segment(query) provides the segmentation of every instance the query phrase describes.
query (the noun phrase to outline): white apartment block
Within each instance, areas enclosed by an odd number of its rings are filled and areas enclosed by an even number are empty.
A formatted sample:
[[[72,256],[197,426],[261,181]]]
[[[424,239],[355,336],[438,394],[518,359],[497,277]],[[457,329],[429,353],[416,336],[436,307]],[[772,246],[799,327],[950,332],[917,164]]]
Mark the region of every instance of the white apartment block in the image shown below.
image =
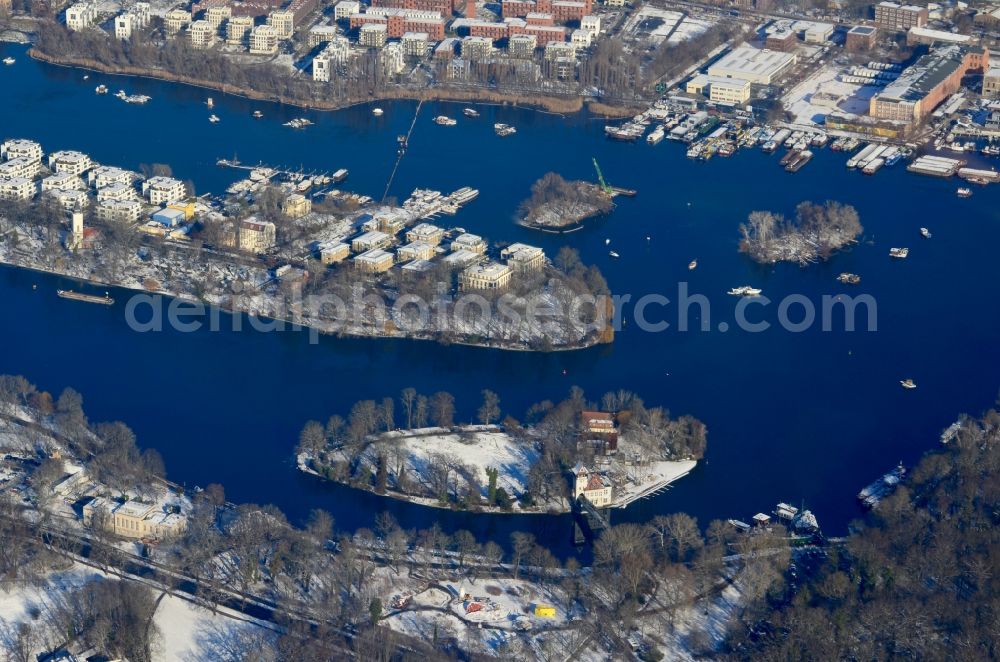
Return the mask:
[[[474,36],[462,38],[460,46],[461,57],[468,60],[476,60],[488,58],[493,54],[494,48],[492,39],[488,37]]]
[[[171,204],[183,200],[186,196],[186,191],[183,182],[174,178],[159,176],[155,176],[143,182],[142,187],[143,194],[147,197],[150,203],[154,205]]]
[[[27,157],[17,157],[1,163],[0,164],[0,178],[33,178],[38,174],[40,167],[40,163]]]
[[[601,30],[601,20],[599,16],[593,15],[588,15],[581,18],[580,24],[580,28],[589,32],[593,38],[597,38]]]
[[[7,200],[31,200],[37,192],[37,187],[35,182],[29,178],[19,177],[10,177],[12,178],[0,179],[0,199]]]
[[[307,36],[307,43],[309,47],[313,48],[325,43],[328,43],[338,36],[340,32],[339,28],[334,25],[316,25],[309,29]]]
[[[36,162],[41,162],[43,152],[40,144],[34,141],[21,139],[13,139],[0,144],[0,157],[7,160],[23,157]]]
[[[385,45],[380,54],[381,62],[384,72],[391,77],[397,75],[403,71],[405,67],[404,56],[402,45],[398,42],[393,42]]]
[[[136,17],[136,27],[147,27],[151,18],[151,7],[149,2],[136,2],[129,11]]]
[[[115,17],[114,25],[115,37],[120,40],[127,40],[131,38],[135,25],[135,17],[130,13],[124,13]]]
[[[109,166],[98,166],[88,171],[88,184],[97,189],[105,187],[112,184],[117,184],[131,185],[136,177],[132,172],[120,168]]]
[[[279,39],[290,39],[294,32],[294,13],[287,10],[279,10],[271,12],[267,19],[267,24],[273,27],[276,31]]]
[[[336,21],[345,20],[349,19],[352,15],[361,13],[361,3],[356,0],[342,0],[334,6],[334,17]]]
[[[517,34],[511,36],[508,41],[508,52],[510,56],[520,58],[532,58],[537,46],[537,35]]]
[[[218,33],[223,23],[232,18],[232,10],[230,6],[225,5],[223,6],[214,6],[207,9],[205,13],[205,19]]]
[[[66,173],[58,173],[43,179],[41,183],[41,190],[44,192],[52,190],[83,190],[86,188],[84,183],[78,176]]]
[[[217,30],[206,20],[198,20],[191,23],[189,27],[189,34],[191,46],[197,49],[207,49],[212,47],[215,43],[217,34]]]
[[[190,11],[179,9],[171,9],[165,14],[164,19],[167,36],[172,37],[180,33],[184,28],[192,22],[192,17]]]
[[[143,210],[143,206],[139,201],[131,200],[122,201],[116,200],[107,200],[105,201],[100,201],[95,211],[98,218],[103,221],[133,222],[138,222]]]
[[[249,41],[250,35],[254,27],[254,21],[253,17],[247,16],[237,16],[228,20],[226,24],[226,43],[234,46],[249,45]]]
[[[278,47],[278,35],[276,30],[273,26],[267,25],[262,25],[253,28],[250,38],[250,53],[264,55],[272,55],[277,53]]]
[[[590,32],[581,28],[582,29],[575,29],[571,34],[571,43],[581,48],[586,48],[591,45],[592,35]]]
[[[367,24],[362,26],[359,31],[359,44],[368,48],[380,48],[385,44],[387,35],[387,26],[384,24]]]
[[[422,58],[427,55],[429,44],[429,37],[428,33],[422,32],[406,32],[402,37],[401,42],[404,55],[408,57],[418,57]]]
[[[121,201],[128,200],[132,200],[136,198],[136,191],[133,186],[119,183],[113,183],[98,189],[96,196],[98,201],[102,202],[110,200]]]
[[[68,173],[74,175],[81,175],[95,165],[89,156],[78,151],[72,150],[61,150],[56,152],[51,153],[48,158],[48,165],[51,170],[58,173]]]
[[[330,82],[333,63],[330,57],[325,50],[313,58],[311,66],[312,76],[314,81],[323,82]]]
[[[64,210],[68,211],[83,210],[88,204],[88,198],[85,191],[75,190],[53,189],[43,193],[56,201]]]
[[[68,29],[75,31],[79,31],[88,28],[96,23],[98,17],[97,6],[89,2],[78,2],[67,8],[65,12],[65,21]]]

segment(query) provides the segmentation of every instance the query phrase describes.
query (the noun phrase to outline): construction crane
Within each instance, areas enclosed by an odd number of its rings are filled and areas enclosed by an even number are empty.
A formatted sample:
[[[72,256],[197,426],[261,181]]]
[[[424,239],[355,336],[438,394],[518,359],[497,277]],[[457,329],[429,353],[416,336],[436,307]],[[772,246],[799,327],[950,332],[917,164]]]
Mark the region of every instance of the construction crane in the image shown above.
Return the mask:
[[[607,196],[611,197],[614,193],[612,188],[605,180],[595,156],[592,160],[599,180],[599,185],[601,189]]]

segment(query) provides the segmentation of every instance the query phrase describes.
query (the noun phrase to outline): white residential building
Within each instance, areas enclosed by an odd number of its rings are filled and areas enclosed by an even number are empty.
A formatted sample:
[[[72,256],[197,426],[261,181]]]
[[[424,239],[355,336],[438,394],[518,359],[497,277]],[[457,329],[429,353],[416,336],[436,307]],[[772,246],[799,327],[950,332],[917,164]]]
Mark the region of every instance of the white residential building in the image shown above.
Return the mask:
[[[405,67],[404,56],[402,45],[398,42],[392,42],[385,45],[380,54],[381,64],[386,75],[393,76],[397,75],[403,71]]]
[[[180,33],[184,28],[192,22],[192,17],[190,11],[184,10],[178,8],[168,11],[164,16],[166,33],[168,37],[173,37]]]
[[[0,157],[7,160],[20,157],[24,157],[37,162],[41,162],[43,153],[41,145],[34,141],[22,139],[13,139],[0,144]]]
[[[72,150],[62,150],[51,153],[48,158],[48,165],[51,170],[58,173],[67,173],[75,175],[80,175],[90,169],[94,164],[89,156],[78,151]]]
[[[43,193],[56,201],[64,210],[69,211],[82,210],[87,206],[88,202],[87,192],[78,190],[52,189]]]
[[[267,24],[275,28],[277,34],[279,39],[290,39],[294,33],[295,21],[294,13],[287,10],[278,10],[271,12],[267,19]]]
[[[247,16],[236,16],[228,20],[226,24],[226,40],[227,44],[235,46],[248,46],[250,35],[254,26],[254,21],[253,17]]]
[[[18,177],[32,179],[39,173],[40,166],[39,162],[27,157],[17,157],[1,163],[0,164],[0,178],[9,178]]]
[[[418,57],[422,58],[427,55],[429,44],[429,37],[428,33],[422,32],[406,32],[402,37],[401,42],[404,55],[408,57]]]
[[[206,11],[204,19],[214,28],[217,33],[220,31],[221,27],[224,23],[232,18],[232,8],[227,5],[209,7]]]
[[[387,26],[384,24],[365,24],[359,30],[359,44],[368,48],[380,48],[385,44],[387,35]]]
[[[580,29],[572,30],[570,42],[581,48],[586,48],[590,46],[592,38],[591,31]]]
[[[455,252],[463,250],[478,255],[483,255],[486,251],[487,245],[484,239],[477,235],[469,233],[463,233],[454,239],[450,245],[450,251]]]
[[[75,31],[79,31],[88,28],[96,23],[98,17],[97,6],[89,2],[78,2],[67,8],[65,12],[65,21],[68,29]]]
[[[518,274],[539,270],[543,268],[545,264],[545,256],[543,250],[540,248],[520,243],[514,243],[501,251],[501,256]]]
[[[580,22],[580,28],[589,31],[593,39],[599,36],[601,29],[601,20],[599,16],[593,15],[583,16]]]
[[[66,190],[83,190],[86,188],[83,181],[77,176],[69,173],[57,173],[43,179],[41,183],[41,189],[43,192],[57,189]]]
[[[349,19],[352,15],[361,13],[361,3],[356,0],[342,0],[334,6],[334,19],[337,21]]]
[[[98,166],[91,169],[88,173],[88,184],[97,189],[99,189],[115,183],[121,184],[130,185],[134,182],[135,176],[132,172],[119,168],[111,166]]]
[[[110,200],[115,200],[119,201],[128,200],[132,200],[137,197],[135,188],[129,184],[113,183],[98,189],[96,196],[99,202]]]
[[[29,200],[33,198],[37,191],[37,186],[35,182],[29,178],[19,177],[12,177],[10,178],[0,179],[0,199],[9,200]]]
[[[143,206],[139,201],[131,200],[105,200],[99,202],[95,212],[98,218],[103,221],[133,222],[138,222],[143,211]]]
[[[467,60],[481,60],[490,57],[494,51],[493,41],[490,37],[474,36],[470,36],[462,39],[460,45],[460,51],[461,57]]]
[[[250,37],[250,54],[271,55],[278,53],[278,35],[276,30],[273,26],[267,25],[255,26]]]
[[[309,29],[307,36],[307,43],[309,47],[313,48],[331,41],[340,34],[340,29],[334,25],[315,25]]]
[[[574,469],[574,498],[579,499],[582,495],[595,507],[599,508],[609,506],[612,501],[612,486],[610,480],[605,476],[596,472],[592,472],[578,464]]]
[[[520,58],[532,58],[537,47],[537,36],[532,34],[517,34],[511,36],[508,41],[508,52],[511,57]]]
[[[131,38],[135,24],[135,18],[133,14],[129,13],[124,13],[115,17],[114,25],[115,33],[115,37],[120,40],[127,40]]]
[[[191,46],[197,49],[206,49],[210,48],[216,43],[217,31],[208,20],[198,20],[191,23],[189,27],[189,34]]]
[[[171,204],[183,200],[186,196],[186,190],[183,182],[173,178],[161,176],[155,176],[143,182],[142,187],[143,194],[147,197],[150,203],[154,205]]]

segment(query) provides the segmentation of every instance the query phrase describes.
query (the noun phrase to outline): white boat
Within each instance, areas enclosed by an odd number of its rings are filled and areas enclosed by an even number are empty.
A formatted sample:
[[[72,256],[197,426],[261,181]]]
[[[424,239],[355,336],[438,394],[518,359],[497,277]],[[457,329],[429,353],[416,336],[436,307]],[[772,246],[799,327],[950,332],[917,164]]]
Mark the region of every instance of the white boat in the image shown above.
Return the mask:
[[[479,117],[480,113],[474,109],[470,108],[464,108],[463,113],[466,117],[475,118]]]
[[[214,107],[214,101],[212,97],[208,97],[206,101],[206,103],[207,107],[211,109],[212,108]]]
[[[605,245],[609,245],[611,240],[608,238],[606,238],[605,241]]]
[[[693,270],[698,267],[697,266],[697,259],[693,260],[689,263],[688,268],[689,270]]]
[[[902,248],[894,247],[890,249],[889,254],[891,257],[899,259],[905,259],[908,255],[908,248]]]
[[[905,389],[914,389],[918,387],[912,379],[906,379],[900,381],[901,386]]]
[[[221,121],[219,117],[214,114],[211,114],[208,119],[212,123],[217,123]]]
[[[516,133],[516,128],[510,125],[505,124],[501,123],[494,123],[494,129],[496,134],[501,137],[506,137],[512,135]]]
[[[108,89],[106,85],[100,84],[102,85],[98,85],[95,89],[95,93],[99,95],[103,95],[108,93]]]
[[[859,275],[845,272],[840,274],[837,278],[838,282],[845,284],[855,285],[860,284],[861,278]]]
[[[933,236],[932,235],[928,228],[922,227],[920,229],[920,234],[925,238],[929,239]]]
[[[762,290],[758,288],[754,288],[750,286],[742,286],[733,288],[726,293],[730,295],[744,297],[758,297],[762,292]]]
[[[610,257],[614,258],[618,258],[620,257],[618,253],[614,251],[610,251],[609,254]]]
[[[372,109],[372,114],[377,117],[381,117],[384,113],[383,109],[379,108],[380,107],[376,107]]]
[[[2,60],[4,64],[9,66],[14,64],[16,60],[11,57],[7,57]]]
[[[252,114],[252,117],[256,119],[260,119],[263,117],[263,113],[259,110],[255,110]]]
[[[453,126],[457,125],[457,120],[446,116],[441,115],[434,118],[434,122],[439,125],[446,126]]]
[[[964,198],[971,197],[972,193],[971,189],[966,187],[959,187],[956,192],[958,196]]]

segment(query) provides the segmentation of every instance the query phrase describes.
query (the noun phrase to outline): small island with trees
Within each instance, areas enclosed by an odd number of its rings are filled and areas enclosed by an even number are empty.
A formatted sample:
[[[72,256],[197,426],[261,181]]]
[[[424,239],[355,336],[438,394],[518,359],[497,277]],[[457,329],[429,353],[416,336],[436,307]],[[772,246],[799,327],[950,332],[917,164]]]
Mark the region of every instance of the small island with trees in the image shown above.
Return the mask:
[[[518,223],[526,227],[552,232],[566,232],[578,229],[583,221],[593,217],[609,213],[614,209],[611,195],[597,184],[580,180],[568,181],[557,173],[549,172],[533,184],[531,196],[520,204],[518,212]]]
[[[334,414],[326,424],[310,420],[301,431],[296,456],[301,471],[357,488],[427,506],[480,512],[569,513],[582,486],[574,484],[582,466],[609,490],[602,495],[601,507],[622,507],[662,489],[690,472],[705,453],[707,432],[705,424],[687,415],[674,419],[662,407],[647,408],[639,397],[628,391],[609,392],[597,403],[588,401],[582,390],[574,386],[565,400],[556,404],[546,401],[530,406],[522,423],[501,411],[499,395],[484,389],[474,423],[457,423],[455,397],[444,391],[425,396],[412,388],[403,389],[398,399],[362,400],[354,404],[347,418]]]
[[[741,238],[740,250],[759,263],[767,264],[785,261],[797,263],[802,266],[821,260],[826,260],[836,251],[857,241],[863,230],[855,207],[832,201],[821,204],[802,202],[797,206],[794,219],[787,219],[783,215],[767,211],[755,211],[750,214],[747,222],[740,225]]]

